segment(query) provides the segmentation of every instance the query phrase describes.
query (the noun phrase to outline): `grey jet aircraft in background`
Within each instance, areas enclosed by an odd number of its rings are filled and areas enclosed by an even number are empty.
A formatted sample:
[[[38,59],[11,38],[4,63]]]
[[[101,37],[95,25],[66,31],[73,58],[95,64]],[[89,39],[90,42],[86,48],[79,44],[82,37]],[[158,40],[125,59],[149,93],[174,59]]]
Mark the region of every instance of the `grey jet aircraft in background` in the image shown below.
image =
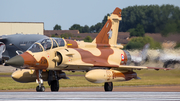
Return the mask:
[[[164,68],[175,68],[176,63],[177,64],[180,64],[180,55],[174,54],[166,53],[162,50],[159,50],[159,54],[160,52],[159,56],[154,60],[157,62],[161,61],[161,62],[165,63],[163,65]]]
[[[0,59],[1,63],[3,63],[7,60],[15,56],[20,54],[28,49],[32,44],[38,40],[45,38],[47,38],[47,36],[36,34],[15,34],[11,35],[4,35],[0,36]]]

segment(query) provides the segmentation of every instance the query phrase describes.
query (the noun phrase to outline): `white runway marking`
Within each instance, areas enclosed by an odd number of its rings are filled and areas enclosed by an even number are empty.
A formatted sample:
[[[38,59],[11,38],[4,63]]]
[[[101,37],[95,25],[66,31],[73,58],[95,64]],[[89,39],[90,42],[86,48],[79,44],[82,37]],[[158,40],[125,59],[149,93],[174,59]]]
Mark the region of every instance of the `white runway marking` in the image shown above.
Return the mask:
[[[27,100],[31,101],[44,100],[76,100],[89,100],[93,101],[100,100],[107,101],[105,100],[112,101],[116,100],[138,101],[179,101],[180,99],[180,92],[0,92],[0,100],[13,101],[11,100],[15,101],[18,100],[23,101],[27,101]]]

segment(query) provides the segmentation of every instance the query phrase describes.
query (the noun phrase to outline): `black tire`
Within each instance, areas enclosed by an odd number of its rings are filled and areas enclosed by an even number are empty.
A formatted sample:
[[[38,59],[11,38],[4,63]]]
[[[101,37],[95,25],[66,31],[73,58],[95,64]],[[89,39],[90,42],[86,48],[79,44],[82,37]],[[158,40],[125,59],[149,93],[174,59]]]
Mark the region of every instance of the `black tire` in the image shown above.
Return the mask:
[[[44,92],[45,91],[45,87],[43,85],[41,88],[41,92]]]
[[[45,87],[43,86],[39,87],[38,85],[36,88],[37,93],[38,92],[44,92],[45,91]]]
[[[107,91],[112,91],[113,89],[113,83],[111,82],[105,82],[104,86],[104,90]]]
[[[59,81],[57,80],[53,80],[51,83],[51,91],[54,92],[55,92],[59,91]]]
[[[163,67],[168,68],[174,68],[174,66],[176,63],[176,61],[168,60],[170,61],[166,61],[163,66]]]

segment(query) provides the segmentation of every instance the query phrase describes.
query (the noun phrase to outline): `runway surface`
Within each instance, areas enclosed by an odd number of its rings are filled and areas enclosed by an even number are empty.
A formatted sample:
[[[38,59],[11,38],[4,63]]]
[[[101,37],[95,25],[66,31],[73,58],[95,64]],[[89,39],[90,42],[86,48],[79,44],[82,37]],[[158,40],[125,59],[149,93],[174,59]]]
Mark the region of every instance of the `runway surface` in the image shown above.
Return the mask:
[[[88,100],[95,101],[99,100],[108,101],[120,100],[134,101],[179,101],[180,99],[180,92],[0,92],[0,100],[4,100],[8,101],[12,100],[14,101],[18,100],[22,101],[27,100],[33,101],[42,100],[79,100]]]

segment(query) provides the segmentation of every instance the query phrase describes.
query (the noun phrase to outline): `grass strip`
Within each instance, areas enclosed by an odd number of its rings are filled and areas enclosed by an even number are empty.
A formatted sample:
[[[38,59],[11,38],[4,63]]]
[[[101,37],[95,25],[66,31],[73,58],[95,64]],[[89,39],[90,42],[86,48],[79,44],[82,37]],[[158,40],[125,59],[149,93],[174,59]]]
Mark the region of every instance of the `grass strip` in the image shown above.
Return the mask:
[[[137,74],[141,79],[137,80],[134,79],[129,81],[121,82],[114,82],[113,85],[116,86],[139,86],[158,85],[180,85],[180,71],[179,69],[175,69],[173,70],[166,71],[162,70],[157,71],[153,70],[139,70],[135,71]],[[63,79],[59,80],[60,87],[100,87],[104,85],[103,83],[97,84],[91,83],[87,81],[84,77],[85,73],[81,72],[76,72],[74,73],[70,72],[66,72],[67,75],[81,75],[83,76],[70,76],[70,79]],[[5,90],[22,89],[31,89],[31,88],[35,89],[38,84],[34,83],[36,82],[28,83],[20,83],[15,81],[10,77],[0,77],[0,90]],[[50,88],[49,87],[46,81],[44,81],[44,85],[46,88]],[[4,73],[0,73],[0,75],[10,75],[10,73],[8,74]]]

